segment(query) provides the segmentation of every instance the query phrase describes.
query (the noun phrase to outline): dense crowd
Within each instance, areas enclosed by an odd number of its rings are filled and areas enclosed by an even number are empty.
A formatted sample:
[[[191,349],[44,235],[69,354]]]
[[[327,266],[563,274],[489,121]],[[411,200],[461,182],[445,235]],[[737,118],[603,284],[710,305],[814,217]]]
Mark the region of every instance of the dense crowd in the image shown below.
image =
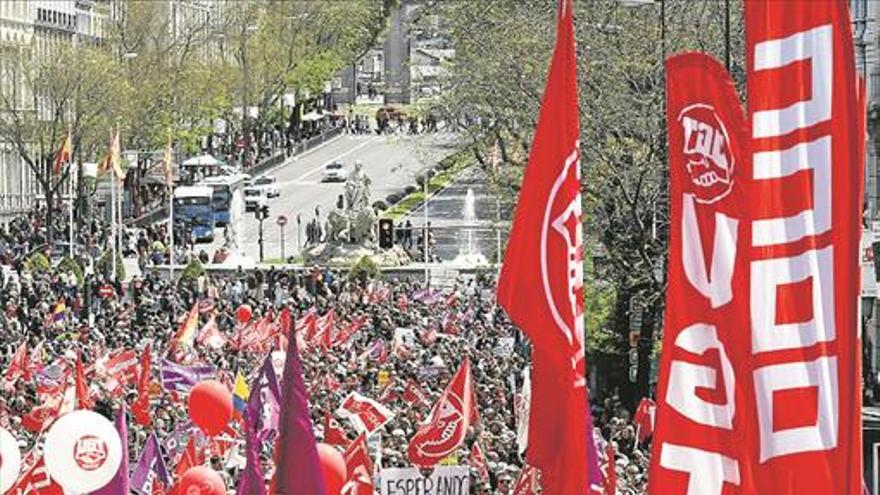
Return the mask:
[[[397,280],[373,281],[352,276],[349,272],[316,267],[302,270],[231,271],[221,275],[206,274],[172,283],[150,272],[125,283],[111,280],[110,273],[85,262],[82,274],[60,267],[41,269],[25,262],[28,255],[47,242],[40,215],[35,214],[13,221],[0,235],[0,260],[5,272],[0,289],[0,305],[7,309],[0,316],[0,371],[6,370],[23,341],[27,341],[33,371],[56,365],[72,367],[78,353],[92,374],[91,387],[98,411],[112,417],[122,399],[129,403],[136,399],[135,384],[129,383],[122,394],[108,394],[95,365],[115,350],[152,351],[153,364],[173,355],[169,347],[182,319],[194,304],[200,305],[200,329],[212,318],[228,345],[218,348],[196,342],[186,360],[210,364],[218,370],[220,379],[231,387],[238,371],[249,380],[256,375],[266,353],[237,349],[231,342],[239,326],[237,311],[243,304],[252,309],[252,321],[289,307],[295,320],[312,310],[321,316],[333,310],[339,327],[362,317],[366,323],[349,340],[329,350],[309,347],[301,351],[304,375],[310,394],[310,411],[319,441],[323,436],[326,413],[332,413],[352,390],[383,403],[396,415],[382,430],[380,445],[370,445],[381,467],[408,467],[407,446],[421,420],[425,418],[465,356],[471,359],[480,420],[451,462],[467,465],[473,442],[479,442],[491,475],[484,483],[474,471],[472,493],[509,493],[524,461],[517,442],[518,424],[524,420],[522,401],[524,374],[529,362],[529,345],[495,302],[493,276],[458,279],[452,288],[428,292],[420,281]],[[594,405],[594,414],[603,439],[612,442],[619,493],[643,493],[647,472],[647,447],[638,445],[628,412],[611,398]],[[5,383],[0,399],[0,425],[10,428],[26,453],[35,446],[39,432],[24,428],[21,419],[40,405],[35,379]],[[160,389],[151,402],[153,420],[148,429],[129,421],[130,451],[133,464],[152,430],[162,443],[189,421],[185,401]],[[228,487],[234,487],[245,463],[239,447],[208,458],[214,468],[226,474]],[[95,221],[84,241],[88,247],[81,261],[105,249],[107,226]],[[413,403],[405,398],[405,388],[415,382],[427,395],[425,403]],[[271,447],[264,449],[267,477],[272,475]],[[339,420],[351,440],[357,435],[350,423]],[[152,380],[159,382],[156,363]],[[177,459],[167,458],[172,467]]]

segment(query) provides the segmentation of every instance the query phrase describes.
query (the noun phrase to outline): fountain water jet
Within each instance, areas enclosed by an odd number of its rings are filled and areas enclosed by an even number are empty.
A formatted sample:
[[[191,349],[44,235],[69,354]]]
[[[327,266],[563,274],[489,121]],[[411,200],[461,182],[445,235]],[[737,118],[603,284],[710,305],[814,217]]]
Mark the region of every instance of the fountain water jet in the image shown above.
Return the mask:
[[[484,255],[480,252],[478,247],[474,244],[474,228],[477,223],[475,207],[475,195],[472,188],[468,188],[462,209],[463,225],[466,231],[466,235],[459,249],[459,253],[454,260],[455,264],[470,266],[487,265],[488,261]]]

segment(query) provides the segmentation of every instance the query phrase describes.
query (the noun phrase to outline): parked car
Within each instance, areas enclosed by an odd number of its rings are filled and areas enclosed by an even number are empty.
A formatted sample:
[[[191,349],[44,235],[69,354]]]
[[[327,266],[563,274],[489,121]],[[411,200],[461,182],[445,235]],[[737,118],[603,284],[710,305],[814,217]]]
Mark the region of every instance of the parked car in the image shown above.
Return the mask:
[[[346,181],[348,173],[343,164],[339,162],[333,162],[325,166],[323,174],[323,182],[342,182]]]
[[[272,198],[280,196],[280,192],[277,183],[276,178],[272,176],[268,175],[264,175],[254,179],[253,184],[254,187],[258,187],[264,189],[268,198]]]
[[[256,186],[246,187],[244,191],[245,211],[254,211],[267,204],[267,195],[264,188]]]

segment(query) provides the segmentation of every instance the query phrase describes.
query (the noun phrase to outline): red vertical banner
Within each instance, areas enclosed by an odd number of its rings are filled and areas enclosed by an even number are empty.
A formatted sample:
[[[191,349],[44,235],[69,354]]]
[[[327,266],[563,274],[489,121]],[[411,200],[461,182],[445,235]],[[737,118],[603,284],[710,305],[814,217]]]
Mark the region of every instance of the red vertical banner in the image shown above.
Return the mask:
[[[754,206],[749,257],[750,275],[750,360],[745,382],[756,406],[748,435],[755,486],[748,493],[799,494],[804,493],[855,494],[861,491],[861,411],[859,323],[857,313],[859,293],[858,251],[860,231],[863,134],[857,107],[857,82],[847,1],[784,1],[757,0],[745,2],[750,136],[754,182],[749,193]]]
[[[748,238],[747,178],[750,173],[747,127],[734,85],[723,67],[714,59],[702,53],[686,53],[667,60],[667,108],[670,178],[670,242],[666,311],[649,491],[653,494],[712,495],[742,493],[742,426],[751,414],[741,393],[740,382],[747,379],[738,365],[746,358],[748,317],[748,276],[747,253],[743,248]]]

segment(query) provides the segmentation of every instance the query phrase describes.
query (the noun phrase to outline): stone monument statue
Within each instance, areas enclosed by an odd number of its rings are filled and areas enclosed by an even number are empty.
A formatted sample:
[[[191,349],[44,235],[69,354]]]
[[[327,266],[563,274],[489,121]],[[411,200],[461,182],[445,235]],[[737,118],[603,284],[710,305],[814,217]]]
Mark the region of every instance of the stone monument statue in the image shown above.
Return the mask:
[[[328,242],[336,244],[354,244],[363,245],[373,241],[373,226],[376,220],[370,201],[370,190],[371,180],[363,169],[363,164],[356,160],[353,172],[346,179],[342,201],[337,208],[328,215],[327,228]]]
[[[389,266],[399,266],[411,262],[408,252],[399,247],[388,250],[380,250],[374,238],[374,229],[377,223],[377,218],[372,205],[370,194],[371,179],[366,173],[362,164],[359,160],[354,163],[354,169],[347,177],[344,188],[335,209],[327,215],[324,241],[307,250],[304,254],[304,261],[308,263],[316,263],[333,266],[349,266],[364,256],[369,256],[380,265]]]

